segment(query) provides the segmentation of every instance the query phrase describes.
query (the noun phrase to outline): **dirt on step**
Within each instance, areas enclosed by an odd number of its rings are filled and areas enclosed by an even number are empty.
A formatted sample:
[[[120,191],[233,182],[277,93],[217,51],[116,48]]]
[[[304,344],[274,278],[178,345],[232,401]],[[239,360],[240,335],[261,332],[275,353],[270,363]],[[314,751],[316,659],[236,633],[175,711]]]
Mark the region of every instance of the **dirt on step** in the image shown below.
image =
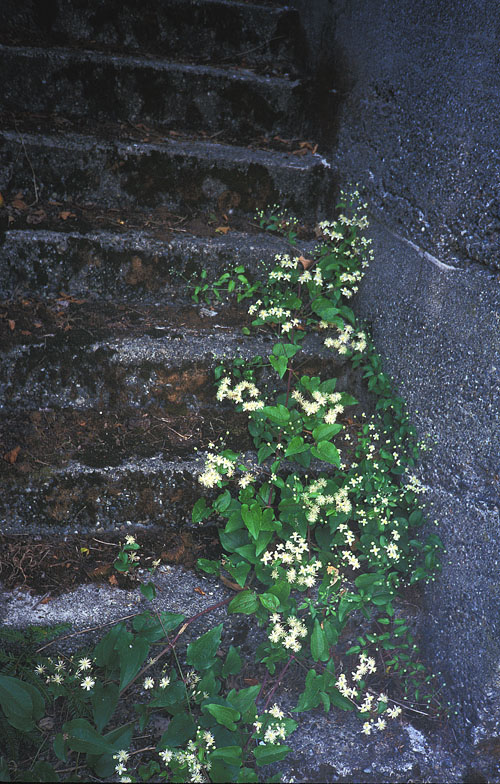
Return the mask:
[[[7,589],[22,588],[43,596],[40,602],[47,603],[52,598],[83,583],[106,583],[116,587],[129,589],[137,584],[137,578],[117,571],[113,565],[128,532],[124,530],[111,535],[67,537],[63,542],[60,538],[48,538],[38,541],[22,536],[0,536],[0,580]],[[154,563],[182,565],[189,568],[194,567],[199,557],[217,559],[221,551],[217,531],[215,525],[206,525],[186,530],[165,530],[159,529],[136,532],[136,539],[140,547],[140,568],[155,568]]]

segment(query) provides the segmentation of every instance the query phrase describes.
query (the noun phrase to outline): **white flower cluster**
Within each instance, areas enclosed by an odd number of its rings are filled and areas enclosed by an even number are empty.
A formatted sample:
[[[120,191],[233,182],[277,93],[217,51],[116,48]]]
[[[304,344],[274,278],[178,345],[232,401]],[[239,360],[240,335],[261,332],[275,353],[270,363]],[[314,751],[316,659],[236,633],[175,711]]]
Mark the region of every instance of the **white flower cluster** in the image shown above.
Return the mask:
[[[280,567],[285,570],[285,576],[288,582],[296,585],[300,587],[311,588],[316,584],[317,574],[321,567],[321,562],[313,560],[306,563],[303,562],[304,553],[308,551],[308,546],[306,541],[295,531],[289,540],[284,543],[279,543],[274,551],[266,551],[261,559],[262,563],[266,566],[271,566],[272,570],[271,574],[274,579],[278,579],[280,575],[279,570]]]
[[[336,512],[349,514],[352,510],[352,505],[348,497],[349,488],[345,487],[339,488],[335,494],[325,494],[321,492],[327,485],[327,479],[320,478],[307,487],[302,495],[302,500],[304,504],[306,513],[306,517],[309,523],[316,523],[321,516],[321,511],[323,507],[332,507]]]
[[[271,617],[272,627],[268,635],[270,642],[274,644],[280,644],[286,649],[295,652],[299,652],[302,646],[298,638],[303,638],[307,636],[307,627],[297,618],[291,615],[285,622],[278,613],[274,613]]]
[[[328,337],[324,340],[324,345],[328,348],[334,348],[342,355],[346,354],[350,351],[356,351],[361,352],[365,350],[367,343],[366,335],[361,329],[357,333],[351,325],[346,324],[342,330],[338,328],[339,333],[336,338]]]
[[[426,490],[424,486],[421,482],[415,475],[411,474],[406,474],[405,490],[409,490],[413,492],[418,495],[425,492]]]
[[[84,657],[75,662],[72,657],[66,662],[61,657],[55,662],[51,657],[48,657],[45,664],[38,663],[35,668],[35,673],[41,677],[45,676],[45,683],[59,686],[64,684],[73,685],[78,681],[81,688],[85,691],[91,691],[95,685],[96,682],[91,673],[92,667],[92,660],[88,657]]]
[[[292,391],[292,397],[300,406],[307,416],[313,416],[321,412],[323,419],[326,424],[334,424],[339,414],[344,411],[344,407],[340,404],[341,394],[337,392],[333,393],[323,393],[318,390],[314,390],[311,394],[313,401],[308,401],[299,390]],[[326,412],[323,410],[327,408]]]
[[[275,704],[254,722],[254,730],[258,735],[261,731],[264,723],[262,719],[267,720],[266,721],[266,728],[264,732],[263,739],[264,744],[276,745],[280,741],[286,739],[286,729],[285,724],[280,721],[284,719],[284,714],[277,704]],[[265,719],[270,716],[277,721],[270,721]]]
[[[198,480],[201,485],[208,488],[212,488],[216,486],[219,481],[224,474],[230,478],[234,475],[235,467],[235,460],[232,460],[222,455],[218,455],[213,453],[207,453],[205,463],[204,471],[198,476]]]
[[[238,404],[243,404],[243,411],[252,411],[260,409],[264,407],[264,402],[258,399],[260,392],[256,385],[249,381],[244,380],[239,382],[234,388],[231,388],[231,379],[225,376],[220,382],[216,396],[218,401],[228,399]],[[244,401],[244,394],[252,399]]]

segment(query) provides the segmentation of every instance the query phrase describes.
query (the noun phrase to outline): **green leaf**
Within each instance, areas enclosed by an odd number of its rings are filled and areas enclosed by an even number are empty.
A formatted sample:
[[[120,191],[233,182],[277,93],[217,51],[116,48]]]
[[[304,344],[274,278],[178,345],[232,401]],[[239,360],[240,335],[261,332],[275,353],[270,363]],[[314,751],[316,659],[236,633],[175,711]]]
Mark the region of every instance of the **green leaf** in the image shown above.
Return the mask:
[[[222,676],[226,677],[231,674],[232,675],[238,674],[241,670],[243,663],[240,655],[237,649],[232,645],[231,645],[227,654],[226,659],[222,668]]]
[[[197,561],[197,564],[200,569],[209,574],[219,575],[220,571],[220,564],[218,561],[205,559],[200,557]]]
[[[319,692],[323,689],[324,678],[316,673],[314,669],[310,669],[307,673],[304,692],[300,695],[298,703],[294,711],[299,712],[310,710],[318,706],[321,700]]]
[[[94,651],[94,654],[97,665],[101,667],[106,666],[117,664],[115,649],[115,645],[122,636],[124,634],[128,634],[124,623],[120,622],[107,633],[97,645]]]
[[[243,561],[235,565],[233,565],[226,563],[225,567],[240,587],[244,587],[247,576],[251,569],[251,565],[247,562]]]
[[[291,440],[285,452],[285,457],[287,457],[307,451],[310,447],[310,445],[304,443],[304,439],[300,436],[294,436]]]
[[[333,436],[339,433],[344,427],[340,424],[322,424],[315,428],[314,428],[312,433],[313,437],[316,442],[321,441],[326,441],[330,440]]]
[[[287,358],[292,358],[300,350],[300,346],[298,346],[293,343],[276,343],[273,347],[273,352],[275,356],[283,356]]]
[[[211,509],[206,503],[206,499],[202,497],[195,504],[192,511],[192,519],[193,523],[198,523],[205,519],[210,515]]]
[[[187,648],[187,654],[186,659],[189,664],[199,671],[210,668],[215,661],[217,651],[220,645],[221,636],[223,625],[222,623],[217,626],[189,644]]]
[[[113,745],[94,729],[86,719],[79,718],[65,723],[62,728],[63,735],[67,735],[66,743],[69,748],[74,751],[97,755],[105,753],[112,753],[114,749]]]
[[[312,455],[318,459],[329,463],[338,467],[340,466],[340,456],[337,448],[332,443],[325,441],[320,441],[317,445],[312,447],[311,450]]]
[[[259,606],[257,598],[255,593],[248,590],[246,590],[239,593],[233,598],[228,607],[228,612],[233,613],[237,612],[249,615],[255,613]]]
[[[235,731],[238,728],[235,722],[239,720],[241,715],[240,712],[233,708],[228,706],[211,703],[203,706],[203,710],[208,711],[216,720],[220,724],[226,727],[231,731]]]
[[[291,747],[284,745],[265,745],[263,746],[257,746],[252,752],[256,759],[257,765],[261,766],[271,764],[283,760],[291,750]]]
[[[287,407],[280,404],[274,407],[270,406],[265,406],[262,411],[271,421],[277,424],[282,425],[286,424],[289,420],[290,413]]]
[[[335,686],[329,690],[331,701],[334,706],[346,711],[349,710],[349,711],[354,709],[353,703],[343,696]]]
[[[144,597],[148,600],[154,599],[156,595],[156,591],[154,583],[150,582],[146,584],[141,584],[140,591]]]
[[[179,712],[172,718],[166,731],[162,736],[156,749],[161,750],[167,748],[183,746],[189,740],[193,737],[196,731],[196,726],[190,714],[186,712]]]
[[[329,322],[333,322],[336,315],[340,312],[338,308],[335,308],[330,300],[324,297],[318,297],[311,305],[312,311],[319,315],[322,320]]]
[[[259,600],[264,607],[271,612],[276,612],[280,604],[279,598],[275,595],[269,592],[267,593],[263,593],[258,596]]]
[[[87,764],[100,779],[108,780],[112,777],[115,768],[116,762],[108,752],[97,755],[87,754]],[[129,749],[134,729],[133,722],[119,727],[107,733],[103,736],[105,741],[111,745],[114,752],[124,749]]]
[[[213,505],[214,509],[220,514],[224,513],[230,505],[232,498],[230,493],[227,489],[218,496]]]
[[[270,587],[268,592],[276,596],[279,600],[280,605],[283,605],[289,597],[291,590],[291,584],[284,580],[280,580]]]
[[[329,657],[328,647],[325,634],[320,624],[318,619],[316,619],[311,637],[311,653],[314,661],[327,661]]]
[[[250,720],[252,720],[256,712],[255,701],[259,694],[261,688],[259,684],[253,686],[238,690],[232,689],[227,696],[227,701],[240,712],[245,722],[248,722],[248,711],[252,710],[252,716]]]
[[[220,747],[211,752],[208,757],[210,761],[217,759],[223,760],[226,764],[241,766],[242,754],[242,750],[240,746],[233,745],[235,746],[230,746]]]
[[[91,700],[93,715],[93,719],[98,731],[102,731],[111,718],[116,708],[118,701],[119,692],[117,684],[111,683],[104,685],[98,681],[92,691]]]
[[[9,723],[17,729],[23,732],[28,732],[34,729],[36,722],[44,715],[45,709],[44,700],[38,689],[30,684],[24,683],[19,679],[11,676],[0,675],[0,705]]]
[[[159,612],[159,618],[148,612],[140,615],[133,619],[132,624],[135,631],[139,633],[141,637],[151,644],[165,638],[165,634],[171,632],[181,624],[185,618],[184,614],[164,612]]]
[[[138,674],[149,653],[150,647],[148,642],[145,638],[138,636],[127,635],[117,641],[115,648],[118,655],[120,670],[120,691]]]
[[[269,357],[270,364],[278,374],[282,379],[287,370],[288,364],[288,359],[284,356],[277,357],[272,354]]]
[[[252,769],[247,767],[243,767],[240,772],[236,781],[237,784],[256,784],[259,780],[257,773]]]
[[[247,504],[243,504],[241,508],[241,515],[246,527],[254,539],[258,539],[257,538],[261,529],[262,519],[262,509],[259,503],[255,502],[249,508]]]

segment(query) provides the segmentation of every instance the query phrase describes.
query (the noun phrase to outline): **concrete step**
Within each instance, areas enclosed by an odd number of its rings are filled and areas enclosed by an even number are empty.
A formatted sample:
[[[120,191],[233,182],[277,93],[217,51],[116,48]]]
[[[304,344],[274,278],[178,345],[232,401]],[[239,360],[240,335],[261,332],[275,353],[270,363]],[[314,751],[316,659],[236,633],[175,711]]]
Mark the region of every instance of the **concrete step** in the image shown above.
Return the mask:
[[[55,231],[40,229],[8,230],[1,250],[2,260],[0,267],[0,299],[11,299],[15,297],[39,297],[42,290],[46,298],[56,297],[62,292],[72,297],[82,297],[102,301],[103,299],[133,302],[161,301],[165,303],[186,293],[186,285],[191,276],[207,269],[208,279],[214,280],[222,273],[242,264],[251,275],[261,268],[260,260],[265,259],[269,264],[275,254],[290,251],[285,241],[268,234],[247,234],[230,231],[225,236],[203,237],[172,231],[167,239],[157,239],[150,230],[126,231],[121,234],[110,231]],[[59,225],[67,223],[59,219]]]
[[[191,458],[166,460],[160,455],[148,458],[130,458],[119,465],[102,468],[90,467],[74,460],[62,469],[48,466],[35,477],[28,479],[4,479],[0,505],[3,534],[15,533],[49,535],[57,530],[61,535],[103,530],[116,530],[123,525],[136,532],[141,528],[154,525],[167,526],[184,526],[191,522],[191,510],[196,498],[195,493],[200,494],[196,476],[202,469],[204,459],[193,454]]]
[[[231,429],[227,435],[228,410],[215,402],[215,387],[212,387],[213,403],[207,403],[202,409],[178,413],[168,412],[168,405],[150,406],[146,413],[128,406],[115,411],[59,409],[0,411],[0,481],[18,481],[22,484],[46,474],[48,468],[56,470],[66,467],[73,461],[89,468],[115,467],[132,458],[142,459],[160,456],[165,460],[184,459],[206,448],[210,442],[218,442],[222,436],[228,448],[245,451],[252,449],[252,442],[247,430],[248,414],[231,411]]]
[[[27,204],[37,198],[70,201],[85,204],[98,204],[102,207],[167,206],[171,209],[191,213],[204,209],[224,209],[226,213],[255,211],[276,203],[307,220],[313,220],[321,216],[330,216],[335,202],[335,177],[329,165],[318,154],[301,157],[291,154],[263,151],[207,142],[185,142],[169,140],[161,143],[102,142],[99,137],[70,133],[59,135],[51,133],[20,134],[14,130],[2,130],[0,134],[0,190],[5,198],[20,191],[24,192]]]
[[[96,123],[109,121],[153,123],[160,127],[189,131],[202,129],[209,134],[224,132],[238,135],[242,141],[271,131],[275,134],[300,136],[306,132],[307,124],[301,110],[303,97],[301,83],[287,78],[256,74],[248,70],[200,65],[186,65],[155,58],[55,48],[0,46],[0,62],[3,84],[0,106],[4,112],[30,111],[63,115],[71,119],[90,118]]]
[[[38,337],[18,335],[16,345],[5,351],[0,359],[0,404],[9,410],[40,408],[66,408],[112,410],[130,406],[146,411],[151,406],[162,405],[172,412],[185,413],[212,399],[213,393],[211,369],[224,360],[239,357],[248,358],[269,354],[275,339],[269,334],[245,337],[238,328],[211,322],[208,328],[185,326],[181,319],[173,324],[144,325],[135,331],[111,324],[100,337],[98,328],[77,325],[69,330],[62,317],[59,328]],[[304,372],[315,374],[322,372],[337,376],[347,361],[324,348],[322,337],[311,335],[303,341]]]
[[[3,41],[35,42],[47,46],[75,44],[87,47],[152,54],[170,58],[188,58],[194,61],[217,63],[222,61],[272,67],[273,70],[299,61],[304,48],[301,44],[301,31],[297,12],[290,8],[268,3],[247,3],[230,0],[164,0],[160,3],[149,0],[109,0],[105,4],[99,0],[88,0],[84,3],[71,0],[55,0],[49,5],[23,0],[18,0],[15,10],[0,9],[1,35]]]

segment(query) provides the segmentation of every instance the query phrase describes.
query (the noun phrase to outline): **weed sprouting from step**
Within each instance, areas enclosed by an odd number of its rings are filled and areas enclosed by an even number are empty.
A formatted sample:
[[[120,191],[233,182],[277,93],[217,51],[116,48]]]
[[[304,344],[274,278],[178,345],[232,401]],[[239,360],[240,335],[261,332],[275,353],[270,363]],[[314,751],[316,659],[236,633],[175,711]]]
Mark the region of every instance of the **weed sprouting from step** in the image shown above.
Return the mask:
[[[1,773],[18,780],[26,769],[35,777],[83,775],[89,770],[100,781],[117,774],[121,781],[279,781],[261,772],[261,767],[284,760],[291,748],[284,742],[298,725],[292,715],[317,708],[353,711],[360,717],[359,734],[381,733],[403,713],[436,717],[444,712],[431,676],[422,662],[400,597],[419,581],[434,580],[440,541],[434,534],[419,540],[415,534],[425,521],[418,499],[423,489],[412,471],[419,451],[404,402],[396,395],[364,327],[358,323],[349,304],[372,253],[362,231],[366,225],[357,194],[342,197],[339,219],[317,225],[317,248],[305,257],[298,248],[294,221],[278,209],[258,216],[261,228],[284,235],[290,250],[277,255],[261,280],[252,281],[239,266],[211,284],[206,277],[192,291],[195,302],[230,295],[250,302],[251,330],[273,336],[268,356],[230,361],[216,368],[217,402],[246,414],[255,452],[243,454],[212,444],[199,478],[201,494],[192,511],[193,524],[217,521],[223,556],[218,560],[199,559],[198,567],[231,589],[231,595],[191,615],[159,611],[137,614],[129,625],[117,623],[96,646],[77,655],[40,658],[34,668],[41,685],[37,687],[14,671],[0,677],[0,704],[7,724],[18,732],[39,733],[41,747],[35,759],[14,766],[3,759]],[[362,372],[366,383],[369,414],[331,374],[332,360]],[[259,627],[253,661],[247,661],[226,630],[237,616],[246,616]],[[115,562],[115,569],[142,577],[138,542],[127,536]],[[309,341],[321,342],[325,362],[318,376],[306,371]],[[221,622],[198,637],[189,636],[192,625],[208,614],[225,612]],[[41,722],[49,715],[53,723],[52,754],[42,754]],[[302,684],[293,706],[282,690],[289,676]],[[140,585],[145,598],[155,600],[154,581]],[[134,714],[124,723],[120,706],[132,703]],[[184,634],[190,641],[183,652]]]

